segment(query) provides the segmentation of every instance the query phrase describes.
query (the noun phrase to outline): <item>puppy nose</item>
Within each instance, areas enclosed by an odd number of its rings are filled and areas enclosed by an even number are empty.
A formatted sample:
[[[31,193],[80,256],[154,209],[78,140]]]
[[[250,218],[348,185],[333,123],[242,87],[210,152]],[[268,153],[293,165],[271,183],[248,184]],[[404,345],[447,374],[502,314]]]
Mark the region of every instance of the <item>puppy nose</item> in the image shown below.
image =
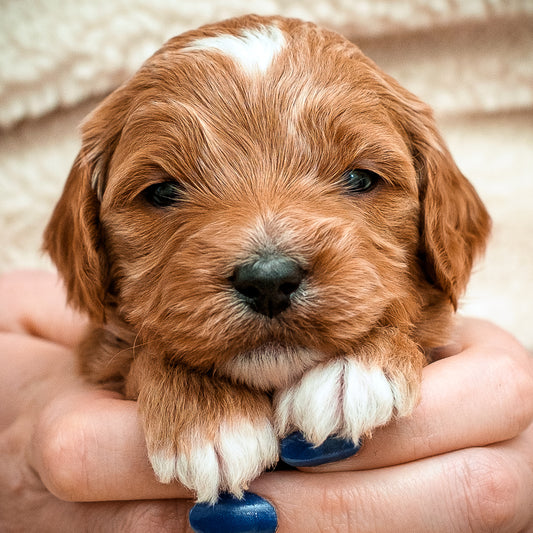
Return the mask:
[[[237,266],[234,271],[233,276],[229,278],[236,290],[242,295],[253,310],[271,318],[279,314],[290,306],[290,296],[298,289],[304,276],[304,272],[297,262],[288,257],[279,255],[267,255],[253,262]]]

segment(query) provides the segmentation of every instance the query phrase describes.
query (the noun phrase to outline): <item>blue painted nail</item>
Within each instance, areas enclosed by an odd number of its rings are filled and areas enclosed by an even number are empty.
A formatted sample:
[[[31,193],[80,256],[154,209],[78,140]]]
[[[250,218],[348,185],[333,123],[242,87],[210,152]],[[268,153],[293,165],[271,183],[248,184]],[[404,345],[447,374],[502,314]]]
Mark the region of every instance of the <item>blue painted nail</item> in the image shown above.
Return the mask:
[[[347,458],[356,454],[361,447],[361,441],[355,443],[351,440],[333,436],[329,437],[319,446],[315,446],[307,441],[304,437],[302,433],[298,431],[289,435],[281,441],[281,459],[286,463],[294,467],[317,466],[323,464],[341,460]]]
[[[229,494],[220,494],[218,501],[214,505],[203,503],[195,504],[189,514],[189,521],[192,528],[197,533],[275,533],[277,526],[277,517],[274,507],[266,500],[250,492],[245,492],[243,498],[239,499]]]

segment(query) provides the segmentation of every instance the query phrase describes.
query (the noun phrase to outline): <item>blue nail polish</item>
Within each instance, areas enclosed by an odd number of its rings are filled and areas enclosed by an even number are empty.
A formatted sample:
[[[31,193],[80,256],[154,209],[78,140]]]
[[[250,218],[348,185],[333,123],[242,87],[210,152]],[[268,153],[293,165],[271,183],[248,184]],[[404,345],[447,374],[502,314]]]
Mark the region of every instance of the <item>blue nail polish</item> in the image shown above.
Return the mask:
[[[351,440],[333,436],[329,437],[319,446],[315,446],[307,441],[304,437],[302,433],[298,431],[289,435],[281,441],[281,459],[286,463],[292,466],[299,467],[310,467],[341,460],[347,458],[356,454],[361,447],[361,441],[355,443]]]
[[[196,533],[274,533],[277,527],[277,517],[274,507],[266,500],[253,493],[245,492],[242,499],[238,499],[229,494],[221,494],[216,504],[199,503],[193,506],[189,514],[189,521],[191,526]]]

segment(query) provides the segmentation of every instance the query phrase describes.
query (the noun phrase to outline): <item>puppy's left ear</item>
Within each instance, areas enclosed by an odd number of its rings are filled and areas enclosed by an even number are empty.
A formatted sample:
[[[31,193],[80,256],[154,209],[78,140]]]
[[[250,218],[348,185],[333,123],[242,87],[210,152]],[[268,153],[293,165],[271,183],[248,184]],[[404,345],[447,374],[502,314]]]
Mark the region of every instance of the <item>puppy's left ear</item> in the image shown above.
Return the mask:
[[[369,61],[374,77],[378,79],[382,99],[387,103],[389,112],[397,128],[403,135],[412,154],[418,177],[421,212],[419,253],[422,267],[428,279],[445,294],[456,310],[458,301],[465,289],[475,260],[484,252],[491,227],[491,221],[487,211],[472,185],[459,170],[437,128],[430,108]]]
[[[419,124],[414,124],[415,129],[412,135],[414,155],[419,177],[419,192],[421,208],[421,229],[420,252],[423,267],[429,279],[445,293],[456,310],[458,305],[458,300],[466,288],[474,261],[484,252],[490,231],[491,223],[488,213],[474,188],[460,171],[436,128],[431,112],[427,108],[419,119]]]
[[[484,252],[491,227],[491,221],[488,213],[473,186],[459,170],[437,128],[430,108],[411,95],[406,96],[403,103],[407,106],[402,115],[402,128],[407,134],[419,180],[419,194],[421,209],[420,238],[420,247],[419,251],[422,267],[430,281],[444,292],[456,310],[469,279],[474,261]]]

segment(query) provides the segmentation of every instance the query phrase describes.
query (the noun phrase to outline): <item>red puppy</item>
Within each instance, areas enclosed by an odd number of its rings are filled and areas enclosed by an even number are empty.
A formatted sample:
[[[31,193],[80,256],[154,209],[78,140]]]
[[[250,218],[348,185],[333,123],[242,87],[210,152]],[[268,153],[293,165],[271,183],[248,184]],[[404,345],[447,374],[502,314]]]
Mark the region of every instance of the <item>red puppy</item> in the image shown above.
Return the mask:
[[[428,350],[445,342],[453,312],[469,278],[473,260],[484,248],[491,221],[473,188],[457,168],[435,127],[430,109],[376,67],[356,46],[337,34],[297,20],[249,16],[200,28],[170,40],[143,65],[131,80],[109,96],[82,125],[83,144],[45,234],[45,246],[66,282],[70,302],[90,315],[93,326],[80,350],[82,370],[90,380],[138,399],[151,463],[160,481],[178,480],[196,491],[198,500],[214,502],[221,490],[240,496],[250,481],[278,459],[278,439],[297,428],[315,445],[335,434],[355,440],[395,417],[409,415],[417,401],[422,370]]]

